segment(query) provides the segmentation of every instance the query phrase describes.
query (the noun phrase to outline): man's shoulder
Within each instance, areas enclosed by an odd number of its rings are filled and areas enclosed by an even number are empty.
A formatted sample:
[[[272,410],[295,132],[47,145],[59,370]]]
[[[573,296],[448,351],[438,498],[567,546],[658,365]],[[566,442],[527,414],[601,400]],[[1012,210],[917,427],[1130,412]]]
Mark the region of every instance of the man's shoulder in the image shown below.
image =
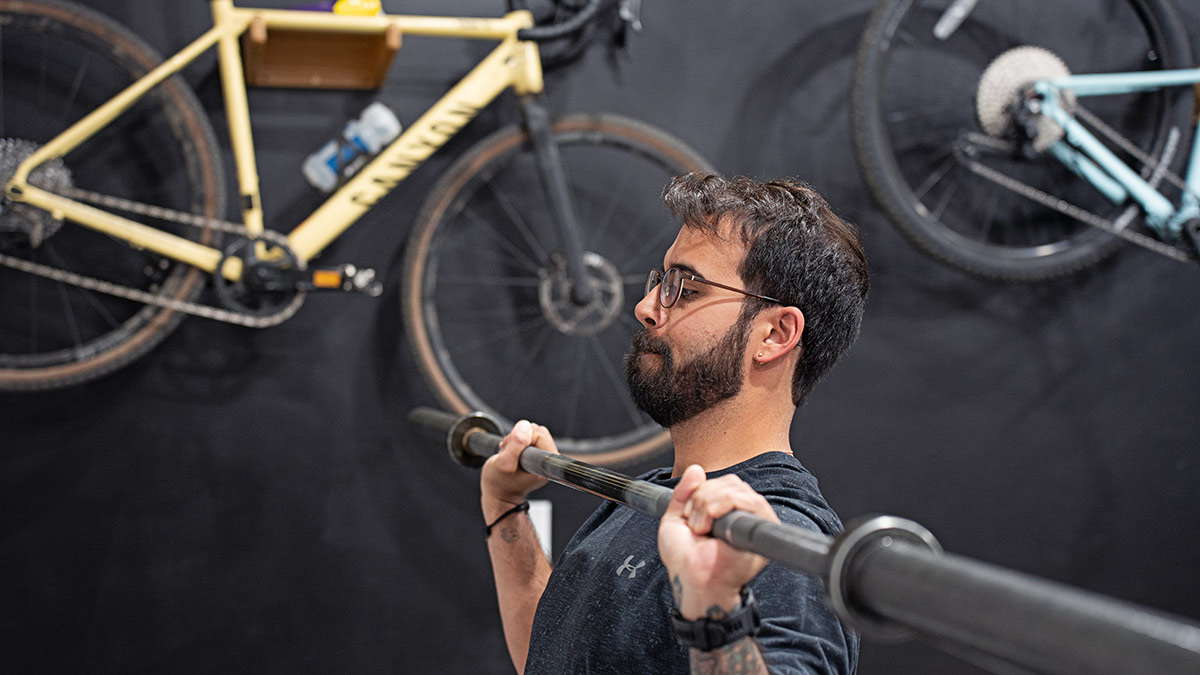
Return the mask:
[[[730,469],[766,498],[775,509],[783,522],[832,535],[839,533],[843,528],[840,520],[821,492],[816,478],[793,454],[781,452],[766,452]]]

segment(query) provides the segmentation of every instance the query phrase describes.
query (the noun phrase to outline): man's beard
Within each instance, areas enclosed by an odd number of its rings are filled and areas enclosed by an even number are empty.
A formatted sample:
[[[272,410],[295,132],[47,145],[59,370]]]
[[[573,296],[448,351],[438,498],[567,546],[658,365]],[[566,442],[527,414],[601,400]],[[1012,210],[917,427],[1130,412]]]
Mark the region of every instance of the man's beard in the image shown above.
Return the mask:
[[[748,322],[740,318],[719,342],[706,352],[676,367],[671,349],[664,339],[650,337],[644,329],[633,335],[632,350],[625,360],[627,382],[635,405],[663,427],[672,427],[689,419],[738,394],[743,386],[742,360],[749,339]],[[656,354],[661,358],[657,368],[644,366],[643,354]]]

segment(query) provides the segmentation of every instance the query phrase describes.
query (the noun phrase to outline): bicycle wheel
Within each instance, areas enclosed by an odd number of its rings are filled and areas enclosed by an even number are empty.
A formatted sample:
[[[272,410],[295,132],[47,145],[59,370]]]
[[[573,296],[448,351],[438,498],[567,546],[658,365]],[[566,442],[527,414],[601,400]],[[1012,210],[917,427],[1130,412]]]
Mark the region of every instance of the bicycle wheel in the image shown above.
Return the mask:
[[[13,260],[65,271],[175,299],[193,299],[202,287],[205,275],[195,268],[168,260],[78,225],[53,219],[48,213],[23,204],[4,203],[0,221],[0,303],[6,318],[0,325],[0,389],[41,389],[69,385],[98,377],[132,361],[160,342],[184,316],[172,310],[122,299],[57,278],[48,278],[13,268]],[[0,0],[0,179],[6,182],[21,159],[163,60],[150,47],[115,22],[91,10],[55,0]],[[213,217],[223,216],[225,183],[215,136],[198,100],[178,75],[159,86],[103,130],[64,157],[46,163],[31,175],[31,183],[57,193],[79,189]],[[206,228],[163,223],[161,228],[210,244],[216,235]]]
[[[1071,73],[1135,71],[1190,66],[1190,47],[1180,23],[1168,6],[1153,0],[1081,0],[1065,3],[1036,0],[986,0],[977,4],[957,29],[943,40],[934,31],[952,0],[892,0],[881,3],[873,13],[859,48],[852,90],[852,125],[857,157],[869,189],[897,227],[922,250],[945,262],[981,276],[1009,280],[1038,280],[1071,273],[1101,260],[1118,246],[1122,240],[1050,205],[1055,198],[1125,228],[1136,224],[1140,210],[1132,204],[1113,205],[1041,148],[1028,159],[1021,157],[1013,140],[985,133],[976,104],[977,94],[1014,100],[1022,83],[1052,74],[1057,56]],[[1149,156],[1169,162],[1184,159],[1174,127],[1185,124],[1177,90],[1083,98],[1076,102]],[[1006,92],[993,78],[980,83],[986,68],[1002,55],[1019,46],[1041,47],[1032,58],[1005,59]],[[998,120],[984,110],[993,134]],[[1122,149],[1118,154],[1132,163],[1134,155]]]
[[[557,251],[557,230],[543,195],[527,134],[516,127],[506,128],[481,141],[449,170],[426,203],[406,250],[404,314],[411,343],[422,371],[439,398],[456,412],[483,410],[507,425],[518,418],[533,419],[551,428],[561,451],[594,463],[613,465],[639,460],[666,446],[669,435],[634,406],[626,388],[622,363],[632,333],[640,327],[632,311],[642,294],[646,271],[658,264],[677,231],[660,199],[662,189],[673,174],[710,168],[706,162],[681,142],[644,124],[610,115],[568,116],[553,127],[582,227],[588,269],[597,289],[596,300],[586,307],[577,307],[568,300],[564,264]]]

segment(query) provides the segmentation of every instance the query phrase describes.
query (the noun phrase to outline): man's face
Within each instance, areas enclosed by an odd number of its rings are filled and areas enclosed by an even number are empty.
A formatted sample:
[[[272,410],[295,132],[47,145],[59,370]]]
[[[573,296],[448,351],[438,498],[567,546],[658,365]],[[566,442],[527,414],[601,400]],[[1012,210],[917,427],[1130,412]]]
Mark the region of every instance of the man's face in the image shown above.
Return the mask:
[[[645,328],[633,336],[632,351],[626,358],[626,378],[635,404],[658,424],[668,428],[687,420],[738,394],[743,386],[742,362],[748,339],[748,321],[737,321],[721,340],[703,353],[679,364],[668,342],[661,337],[652,337]],[[657,354],[659,359],[642,359],[645,354]]]
[[[741,319],[742,296],[734,292],[694,282],[685,282],[683,294],[676,304],[667,310],[659,304],[657,286],[638,305],[636,313],[644,328],[633,336],[632,351],[626,358],[626,377],[635,404],[659,424],[669,428],[685,421],[738,394],[743,384],[750,319]],[[710,280],[736,287],[742,285],[737,269],[745,248],[728,240],[712,238],[695,230],[683,228],[664,258],[664,268],[675,266]]]

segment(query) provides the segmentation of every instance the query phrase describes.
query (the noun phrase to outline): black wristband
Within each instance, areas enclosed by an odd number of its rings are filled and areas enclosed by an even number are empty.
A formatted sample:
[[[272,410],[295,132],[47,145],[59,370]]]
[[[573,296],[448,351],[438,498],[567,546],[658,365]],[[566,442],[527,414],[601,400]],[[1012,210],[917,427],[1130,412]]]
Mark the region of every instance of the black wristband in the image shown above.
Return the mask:
[[[527,501],[523,501],[522,503],[509,509],[499,516],[490,524],[486,525],[485,530],[485,539],[489,537],[493,528],[507,517],[516,513],[528,511],[530,507],[530,503]]]
[[[760,625],[760,618],[754,597],[748,586],[742,589],[742,608],[721,619],[704,618],[694,621],[685,620],[676,608],[672,614],[672,622],[676,633],[677,641],[681,646],[698,649],[702,651],[710,651],[745,637],[756,633]]]

